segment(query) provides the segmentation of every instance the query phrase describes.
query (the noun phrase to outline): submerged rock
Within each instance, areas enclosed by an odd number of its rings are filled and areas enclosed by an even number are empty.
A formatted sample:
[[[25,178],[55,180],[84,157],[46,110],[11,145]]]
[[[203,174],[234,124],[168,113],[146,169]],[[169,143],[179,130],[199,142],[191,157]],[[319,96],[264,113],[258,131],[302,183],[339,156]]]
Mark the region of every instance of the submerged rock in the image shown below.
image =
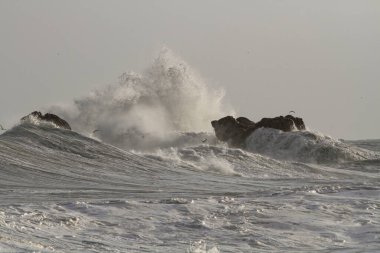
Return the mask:
[[[240,117],[236,119],[231,116],[227,116],[218,120],[215,120],[211,122],[218,140],[225,142],[234,147],[244,147],[245,140],[251,133],[257,129],[262,127],[267,128],[271,128],[281,130],[285,132],[296,130],[305,130],[305,125],[302,118],[293,117],[291,114],[286,116],[281,116],[273,118],[264,118],[256,123],[244,117]]]
[[[33,118],[32,117],[38,120],[49,122],[50,122],[61,128],[71,130],[71,128],[69,124],[66,121],[54,114],[46,113],[44,116],[41,112],[37,111],[35,111],[20,119],[23,121]]]

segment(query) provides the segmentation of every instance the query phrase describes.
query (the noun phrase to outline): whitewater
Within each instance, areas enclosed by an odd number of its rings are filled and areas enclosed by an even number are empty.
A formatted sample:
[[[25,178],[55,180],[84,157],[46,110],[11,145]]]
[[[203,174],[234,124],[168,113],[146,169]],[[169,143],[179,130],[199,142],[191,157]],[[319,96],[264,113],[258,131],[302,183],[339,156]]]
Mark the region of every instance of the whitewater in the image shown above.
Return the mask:
[[[271,129],[257,129],[246,140],[247,150],[231,148],[215,139],[210,121],[236,112],[223,104],[223,91],[208,86],[192,68],[168,49],[164,49],[143,73],[124,73],[118,83],[102,87],[68,105],[54,105],[45,109],[62,117],[73,127],[72,131],[59,128],[53,124],[32,119],[18,124],[0,135],[0,252],[190,252],[194,253],[243,252],[380,252],[380,140],[345,141],[311,130],[287,132]]]

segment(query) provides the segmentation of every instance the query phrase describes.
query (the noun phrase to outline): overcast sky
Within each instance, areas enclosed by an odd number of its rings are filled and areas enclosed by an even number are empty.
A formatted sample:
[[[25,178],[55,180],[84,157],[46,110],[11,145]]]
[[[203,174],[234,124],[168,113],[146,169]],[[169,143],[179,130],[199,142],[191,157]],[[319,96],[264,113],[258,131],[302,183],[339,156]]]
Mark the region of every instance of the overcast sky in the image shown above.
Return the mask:
[[[306,121],[311,128],[338,138],[355,139],[380,138],[380,1],[352,0],[290,0],[273,1],[269,0],[225,1],[218,0],[164,1],[125,1],[103,0],[73,1],[0,0],[0,124],[8,126],[33,110],[52,104],[67,103],[97,87],[115,82],[121,73],[131,70],[140,71],[149,65],[162,46],[169,47],[197,70],[211,87],[225,87],[227,102],[240,114],[256,121],[265,116],[277,116],[293,110]]]

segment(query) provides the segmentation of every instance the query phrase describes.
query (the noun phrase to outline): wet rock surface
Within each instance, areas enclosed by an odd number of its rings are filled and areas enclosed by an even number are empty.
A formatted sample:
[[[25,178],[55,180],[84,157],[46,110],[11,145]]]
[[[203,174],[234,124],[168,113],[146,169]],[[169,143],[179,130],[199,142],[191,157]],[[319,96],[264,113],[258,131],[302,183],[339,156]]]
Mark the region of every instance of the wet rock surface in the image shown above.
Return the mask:
[[[295,130],[305,130],[305,125],[302,118],[295,117],[291,115],[287,115],[285,116],[280,116],[273,118],[264,118],[256,123],[252,121],[245,117],[241,117],[235,118],[231,116],[227,116],[220,119],[212,121],[211,124],[213,126],[217,139],[221,141],[226,142],[231,146],[236,147],[244,147],[244,141],[251,133],[257,129],[262,127],[267,128],[271,128],[281,130],[287,132]]]

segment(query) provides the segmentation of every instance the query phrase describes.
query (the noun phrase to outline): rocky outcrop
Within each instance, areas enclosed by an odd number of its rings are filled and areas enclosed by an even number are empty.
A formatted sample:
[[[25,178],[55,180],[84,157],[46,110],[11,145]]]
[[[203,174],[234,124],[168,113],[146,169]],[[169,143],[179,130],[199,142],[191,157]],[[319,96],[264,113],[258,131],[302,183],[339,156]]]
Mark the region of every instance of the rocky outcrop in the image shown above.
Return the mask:
[[[256,123],[244,117],[235,118],[231,116],[227,116],[218,120],[215,120],[211,122],[218,140],[225,142],[234,147],[240,147],[244,148],[244,141],[252,132],[261,127],[278,129],[286,132],[296,130],[305,130],[305,125],[302,118],[293,117],[291,114],[286,116],[281,116],[273,118],[264,118]]]
[[[264,127],[268,128],[272,128],[280,130],[287,132],[294,130],[305,130],[305,126],[303,120],[299,118],[294,117],[291,115],[284,116],[286,117],[281,116],[273,118],[264,118],[256,124],[256,128]]]
[[[66,121],[54,114],[46,113],[44,116],[41,112],[37,111],[34,111],[28,115],[21,118],[21,121],[25,121],[32,118],[42,121],[50,122],[54,124],[60,128],[71,130],[71,128],[69,124]]]
[[[255,128],[255,123],[251,121],[246,118],[238,118],[238,120],[231,116],[227,116],[218,120],[211,121],[211,123],[214,129],[217,139],[221,141],[226,142],[230,145],[236,147],[240,147],[243,143],[247,136],[252,132],[251,129]]]

